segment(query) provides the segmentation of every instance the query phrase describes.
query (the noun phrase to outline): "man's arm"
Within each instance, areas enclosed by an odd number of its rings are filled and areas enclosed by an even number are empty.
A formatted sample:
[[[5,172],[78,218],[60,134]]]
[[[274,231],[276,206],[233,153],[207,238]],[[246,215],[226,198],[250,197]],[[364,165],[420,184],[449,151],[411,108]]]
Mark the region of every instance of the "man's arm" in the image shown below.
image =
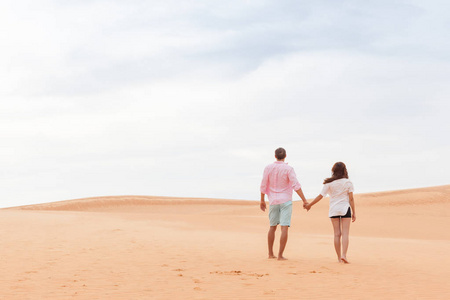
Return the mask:
[[[303,201],[303,207],[305,207],[308,203],[305,197],[301,188],[301,186],[296,177],[295,171],[292,169],[289,173],[289,179],[291,183],[293,188],[299,196]]]
[[[303,203],[304,208],[307,204],[308,206],[308,203],[305,197],[301,188],[300,187],[297,191],[296,189],[296,192],[302,200],[303,202]]]
[[[263,211],[267,210],[266,209],[265,197],[265,193],[267,193],[267,189],[269,181],[269,176],[267,167],[264,169],[263,176],[260,187],[261,196],[260,209]]]
[[[263,212],[264,211],[266,210],[265,195],[264,193],[261,193],[261,197],[260,208]]]

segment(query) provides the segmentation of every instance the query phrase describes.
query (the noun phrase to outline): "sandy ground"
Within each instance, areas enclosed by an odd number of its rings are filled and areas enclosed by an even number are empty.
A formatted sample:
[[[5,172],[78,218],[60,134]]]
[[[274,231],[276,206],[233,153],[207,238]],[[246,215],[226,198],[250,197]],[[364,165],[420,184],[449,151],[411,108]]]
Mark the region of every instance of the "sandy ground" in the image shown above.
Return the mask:
[[[347,265],[338,263],[334,253],[331,223],[327,217],[328,202],[325,198],[309,212],[304,211],[299,202],[295,202],[293,220],[286,252],[287,261],[267,260],[266,234],[268,227],[268,215],[259,210],[258,202],[128,196],[81,199],[0,210],[0,258],[1,262],[0,299],[260,299],[450,299],[450,185],[423,189],[356,195],[357,221],[352,224],[348,257],[351,263]]]

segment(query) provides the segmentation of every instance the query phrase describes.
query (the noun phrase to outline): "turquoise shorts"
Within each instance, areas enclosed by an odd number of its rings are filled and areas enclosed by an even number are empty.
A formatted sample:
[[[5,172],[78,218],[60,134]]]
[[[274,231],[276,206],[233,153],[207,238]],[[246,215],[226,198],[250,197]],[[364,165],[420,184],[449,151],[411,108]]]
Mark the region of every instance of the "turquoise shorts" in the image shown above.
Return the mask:
[[[292,209],[292,200],[281,204],[271,205],[270,204],[269,213],[270,226],[275,226],[279,225],[284,226],[290,226],[291,221]]]

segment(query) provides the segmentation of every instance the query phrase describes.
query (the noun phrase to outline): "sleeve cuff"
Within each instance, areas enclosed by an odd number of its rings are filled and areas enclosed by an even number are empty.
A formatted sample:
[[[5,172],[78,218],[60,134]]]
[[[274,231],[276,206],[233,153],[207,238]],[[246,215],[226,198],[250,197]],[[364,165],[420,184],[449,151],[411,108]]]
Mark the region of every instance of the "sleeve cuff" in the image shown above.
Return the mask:
[[[297,184],[293,187],[294,190],[297,191],[301,189],[301,185],[299,183]]]

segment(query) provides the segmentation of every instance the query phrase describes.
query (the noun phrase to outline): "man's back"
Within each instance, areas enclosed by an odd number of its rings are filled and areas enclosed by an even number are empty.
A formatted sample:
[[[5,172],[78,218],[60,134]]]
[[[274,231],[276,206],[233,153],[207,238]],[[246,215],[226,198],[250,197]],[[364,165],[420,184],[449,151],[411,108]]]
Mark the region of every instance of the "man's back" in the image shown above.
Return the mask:
[[[292,191],[297,190],[301,188],[301,186],[297,179],[293,168],[283,161],[277,161],[265,167],[260,189],[262,193],[268,195],[270,205],[273,205],[283,203],[292,200]]]

